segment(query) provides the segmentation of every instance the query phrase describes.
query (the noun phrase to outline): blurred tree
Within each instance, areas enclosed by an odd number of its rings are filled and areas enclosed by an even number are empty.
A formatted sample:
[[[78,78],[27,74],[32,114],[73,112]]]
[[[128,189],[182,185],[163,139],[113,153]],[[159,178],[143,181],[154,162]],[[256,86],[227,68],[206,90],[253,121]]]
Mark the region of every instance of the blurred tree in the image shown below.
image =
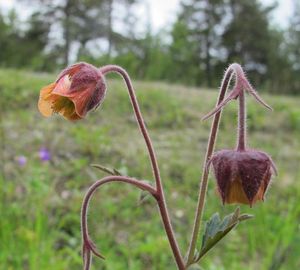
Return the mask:
[[[198,43],[190,39],[190,32],[186,23],[180,19],[175,22],[171,33],[172,37],[172,42],[169,49],[173,64],[169,67],[168,75],[169,79],[182,82],[187,84],[198,85],[202,84],[203,74],[199,57],[195,57],[196,53],[194,53],[198,51]]]
[[[30,67],[36,70],[51,70],[55,66],[55,62],[51,55],[44,52],[49,42],[49,35],[51,24],[46,20],[42,17],[40,13],[33,13],[30,17],[28,21],[28,28],[25,32],[23,38],[23,42],[22,42],[24,50],[24,55],[23,60],[27,61],[26,66]]]
[[[135,78],[163,80],[167,78],[168,68],[170,65],[171,67],[167,41],[163,38],[169,35],[165,30],[157,34],[153,34],[151,26],[151,22],[150,9],[147,2],[145,8],[147,12],[146,17],[146,24],[145,28],[146,30],[144,34],[138,34],[135,30],[137,23],[136,17],[132,15],[130,8],[133,1],[122,0],[127,6],[125,16],[126,25],[122,25],[122,34],[113,32],[111,37],[112,47],[108,52],[111,51],[111,56],[109,53],[98,57],[99,56],[93,57],[89,52],[83,57],[80,59],[88,61],[97,65],[107,62],[114,63],[126,67],[127,71]]]
[[[291,92],[299,94],[300,92],[300,3],[298,0],[294,0],[293,2],[294,6],[294,11],[290,21],[289,31],[288,36],[288,40],[289,58],[291,65],[292,69],[290,74],[291,74],[293,78],[290,81]]]
[[[18,23],[17,22],[17,14],[15,10],[11,10],[7,16],[5,16],[0,13],[0,52],[1,50],[0,58],[0,62],[2,66],[13,66],[18,64],[18,60],[19,56],[17,54],[16,56],[17,47],[20,43],[21,36],[19,31],[17,28]]]
[[[170,49],[171,53],[174,57],[174,61],[178,66],[176,77],[180,79],[187,75],[186,73],[188,66],[192,64],[196,70],[189,70],[190,75],[197,85],[203,84],[203,79],[205,80],[207,86],[211,87],[213,83],[212,76],[216,62],[216,53],[220,54],[219,47],[222,28],[225,18],[225,1],[221,0],[185,0],[181,2],[181,10],[172,30],[172,36],[173,42]],[[204,73],[204,77],[203,77],[202,72]]]
[[[63,64],[68,66],[69,62],[70,51],[72,43],[78,38],[81,44],[85,44],[90,38],[93,29],[95,24],[98,20],[93,20],[98,14],[100,18],[102,18],[98,13],[93,16],[89,17],[91,10],[97,7],[102,4],[102,1],[88,0],[78,1],[80,0],[63,0],[59,1],[45,0],[33,0],[32,2],[38,5],[38,12],[45,18],[47,18],[47,21],[57,28],[62,30],[63,46],[59,45],[60,41],[58,41],[58,44],[52,41],[52,47],[59,51],[63,53]],[[22,1],[28,2],[28,0],[24,0]],[[91,28],[91,21],[93,26]],[[82,31],[84,28],[84,32]]]
[[[228,16],[230,19],[229,23],[225,26],[225,30],[222,36],[222,44],[226,52],[226,63],[239,62],[245,67],[249,74],[257,83],[261,83],[264,75],[267,73],[269,52],[272,45],[272,35],[270,31],[268,16],[275,6],[264,7],[256,0],[251,1],[245,0],[228,0]]]
[[[300,2],[294,0],[295,6],[288,31],[283,31],[278,28],[272,28],[269,17],[275,6],[264,7],[258,0],[182,0],[177,18],[170,31],[166,30],[154,35],[151,26],[150,13],[144,33],[138,31],[139,22],[133,13],[134,4],[140,0],[23,0],[23,4],[30,3],[35,11],[26,21],[19,21],[17,12],[12,11],[4,16],[0,14],[0,66],[27,67],[38,70],[51,70],[59,64],[68,65],[71,59],[87,61],[99,66],[106,62],[114,63],[124,66],[136,78],[155,80],[163,80],[210,87],[218,85],[218,79],[226,65],[231,62],[240,62],[246,69],[254,84],[270,91],[296,94],[300,92]],[[146,7],[149,13],[150,8]]]
[[[21,22],[18,19],[17,14],[13,9],[6,18],[0,14],[0,39],[1,49],[0,59],[1,65],[11,67],[30,67],[34,69],[45,69],[51,65],[49,61],[47,63],[44,51],[48,42],[48,36],[50,25],[41,17],[35,13],[30,16],[27,23],[22,25],[24,29],[20,29]]]
[[[138,78],[153,80],[166,80],[170,74],[167,72],[171,70],[172,64],[168,48],[163,38],[166,34],[163,32],[153,35],[149,30],[146,35],[142,38],[135,41],[134,46],[135,44],[134,52],[136,59],[137,63],[135,72]]]
[[[85,47],[88,42],[93,40],[106,39],[108,46],[107,54],[111,55],[113,43],[119,41],[121,34],[113,31],[113,9],[116,4],[130,5],[138,0],[62,0],[58,1],[46,0],[33,0],[32,2],[38,3],[39,11],[45,17],[49,19],[47,20],[57,27],[62,29],[62,33],[63,43],[62,47],[63,59],[63,64],[68,66],[70,59],[70,55],[73,43],[79,43],[79,50],[78,52],[80,57],[86,53]],[[52,44],[57,50],[58,44]],[[59,38],[57,43],[60,43]]]
[[[282,94],[286,93],[290,91],[288,84],[289,80],[291,67],[289,62],[287,53],[286,46],[283,41],[284,39],[284,32],[273,28],[270,32],[271,41],[266,56],[267,61],[266,72],[264,75],[263,81],[261,81],[260,87],[259,91],[263,87],[270,92],[276,92]],[[256,84],[257,86],[260,84]]]
[[[131,6],[141,0],[104,0],[104,9],[107,15],[106,30],[106,37],[108,45],[107,56],[109,61],[115,49],[117,55],[119,51],[125,48],[130,45],[131,41],[135,42],[135,37],[133,31],[134,31],[135,17],[131,11]],[[122,22],[122,28],[118,32],[114,28],[114,24],[116,20],[118,23]],[[114,9],[118,9],[122,8],[124,12],[123,16],[117,15],[114,13]],[[128,29],[125,28],[128,26]]]
[[[295,0],[294,1],[294,11],[290,21],[289,31],[289,35],[290,53],[291,60],[293,63],[293,69],[299,71],[300,71],[300,2]]]

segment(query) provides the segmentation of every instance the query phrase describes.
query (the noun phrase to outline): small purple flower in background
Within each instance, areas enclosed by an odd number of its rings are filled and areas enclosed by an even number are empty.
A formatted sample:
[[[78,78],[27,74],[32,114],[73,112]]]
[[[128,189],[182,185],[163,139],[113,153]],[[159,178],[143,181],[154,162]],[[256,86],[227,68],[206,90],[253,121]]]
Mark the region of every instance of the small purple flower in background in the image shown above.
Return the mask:
[[[16,159],[20,167],[24,167],[25,166],[27,162],[27,158],[25,156],[21,155],[22,156],[18,156]]]
[[[40,148],[39,152],[39,156],[40,160],[44,162],[52,160],[51,159],[51,155],[48,149],[44,147],[43,147],[41,148]]]

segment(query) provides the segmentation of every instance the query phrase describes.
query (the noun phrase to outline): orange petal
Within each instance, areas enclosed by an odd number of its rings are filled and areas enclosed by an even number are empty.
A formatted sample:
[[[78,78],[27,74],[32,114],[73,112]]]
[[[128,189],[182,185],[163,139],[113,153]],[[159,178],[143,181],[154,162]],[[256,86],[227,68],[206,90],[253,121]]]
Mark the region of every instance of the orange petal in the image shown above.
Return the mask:
[[[75,121],[80,120],[83,118],[80,116],[75,112],[71,113],[73,114],[67,114],[69,115],[65,114],[63,115],[66,119],[70,121]]]
[[[59,80],[56,86],[53,91],[53,94],[59,95],[59,96],[68,98],[70,100],[74,103],[76,112],[79,117],[82,118],[86,115],[87,111],[88,103],[89,103],[91,98],[92,88],[87,85],[87,87],[80,89],[75,90],[77,91],[70,92],[71,83],[72,83],[68,75],[66,75]],[[70,113],[68,112],[63,115],[68,115],[67,118],[69,117]],[[91,86],[94,87],[94,85]]]
[[[238,178],[231,182],[226,195],[225,199],[225,203],[231,204],[233,203],[250,204],[249,200],[247,197],[245,193],[242,185]]]
[[[71,81],[68,75],[67,75],[63,77],[57,82],[57,83],[54,89],[53,88],[53,93],[62,96],[69,96],[70,93],[69,92],[71,84]]]
[[[88,108],[88,106],[91,100],[92,96],[93,89],[91,88],[88,88],[78,91],[71,96],[70,95],[70,100],[72,100],[75,106],[75,109],[78,115],[83,118],[87,114]]]
[[[41,89],[38,104],[38,108],[42,115],[46,117],[48,117],[52,115],[53,114],[52,103],[53,102],[51,98],[52,92],[55,87],[56,84],[54,83],[51,84],[46,86]]]
[[[262,184],[259,189],[257,193],[253,199],[252,203],[255,203],[257,201],[263,201],[264,199],[265,190],[266,190],[265,186]]]

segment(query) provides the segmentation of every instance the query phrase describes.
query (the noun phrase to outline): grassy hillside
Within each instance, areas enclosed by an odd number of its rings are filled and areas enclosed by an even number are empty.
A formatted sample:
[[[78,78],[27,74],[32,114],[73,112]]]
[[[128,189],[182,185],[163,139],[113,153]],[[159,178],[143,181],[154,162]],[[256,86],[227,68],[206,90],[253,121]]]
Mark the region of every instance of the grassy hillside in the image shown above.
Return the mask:
[[[123,82],[114,78],[108,82],[108,93],[102,107],[81,122],[71,123],[57,116],[49,119],[43,118],[37,110],[37,102],[40,88],[53,80],[55,76],[10,70],[0,70],[1,115],[2,175],[0,179],[0,268],[8,270],[50,270],[81,269],[80,250],[81,246],[79,217],[81,202],[87,188],[96,180],[103,177],[103,173],[89,166],[92,162],[116,168],[129,175],[151,180],[152,176],[144,143],[137,129]],[[274,178],[265,203],[260,203],[251,208],[242,205],[241,211],[256,215],[254,219],[241,225],[211,252],[207,256],[202,265],[204,270],[241,269],[271,270],[284,269],[300,269],[300,229],[299,225],[300,215],[300,98],[263,95],[264,99],[274,108],[274,112],[267,111],[248,96],[248,114],[249,146],[270,153],[278,168],[279,175]],[[197,197],[197,193],[210,122],[202,122],[200,117],[212,109],[216,101],[217,92],[158,83],[134,82],[138,98],[158,156],[172,219],[182,250],[186,250],[190,234]],[[170,270],[176,268],[153,200],[146,200],[142,205],[138,204],[139,192],[127,186],[111,184],[98,191],[92,202],[89,217],[92,235],[99,249],[107,257],[106,261],[94,260],[93,269],[120,270],[128,269],[135,270],[145,269]],[[234,147],[236,134],[236,101],[224,110],[217,146],[218,149]],[[205,219],[218,210],[223,215],[233,211],[235,206],[223,207],[215,193],[215,182],[211,175]],[[52,153],[51,162],[41,162],[37,152],[44,146]],[[20,166],[20,155],[27,158],[25,166]]]

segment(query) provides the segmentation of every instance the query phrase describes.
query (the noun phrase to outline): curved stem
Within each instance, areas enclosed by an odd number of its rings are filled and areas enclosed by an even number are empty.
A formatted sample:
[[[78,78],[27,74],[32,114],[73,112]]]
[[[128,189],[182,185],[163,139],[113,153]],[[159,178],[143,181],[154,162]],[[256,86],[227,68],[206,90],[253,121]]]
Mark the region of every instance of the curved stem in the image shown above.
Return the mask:
[[[107,73],[114,72],[122,76],[126,84],[135,115],[137,121],[141,132],[144,138],[148,151],[156,183],[157,190],[159,191],[162,189],[162,185],[160,179],[160,174],[157,161],[156,155],[148,132],[143,119],[138,103],[135,92],[128,74],[124,69],[118,66],[114,65],[106,65],[108,66],[101,67],[100,70],[103,75]]]
[[[150,185],[143,182],[135,179],[133,178],[122,176],[108,176],[104,178],[95,182],[88,190],[84,198],[82,206],[81,217],[82,217],[81,222],[83,236],[83,240],[85,241],[89,239],[88,235],[87,220],[87,213],[90,200],[92,196],[96,189],[105,184],[111,182],[122,182],[130,184],[135,186],[143,190],[146,190],[155,197],[157,196],[157,191],[152,187]]]
[[[214,150],[215,143],[217,135],[221,113],[223,111],[219,110],[214,116],[212,124],[204,163],[199,195],[193,228],[191,240],[188,252],[187,259],[186,267],[194,263],[194,256],[197,242],[201,223],[201,221],[205,204],[205,199],[207,190],[209,170],[207,167],[207,164],[211,157]],[[234,71],[234,69],[230,66],[225,74],[224,78],[221,85],[220,92],[217,103],[217,106],[223,101]]]
[[[81,213],[81,224],[83,243],[82,253],[84,264],[84,270],[89,270],[91,262],[91,251],[97,256],[101,258],[105,258],[96,250],[96,248],[90,239],[88,231],[87,218],[87,214],[90,200],[96,189],[105,184],[111,182],[122,182],[130,184],[135,186],[143,190],[147,190],[153,197],[157,198],[157,191],[152,187],[148,184],[132,178],[123,176],[108,176],[96,182],[90,187],[85,196],[83,201]]]
[[[156,199],[159,207],[160,213],[164,227],[166,233],[174,256],[176,262],[179,270],[184,270],[185,268],[182,256],[177,243],[168,212],[163,188],[156,156],[150,137],[144,122],[132,84],[129,76],[127,72],[122,68],[118,66],[114,65],[107,65],[99,69],[102,73],[104,75],[111,72],[114,72],[122,76],[124,80],[128,90],[131,102],[135,115],[138,124],[141,132],[146,144],[150,159],[153,173],[155,179],[156,185],[157,194]]]
[[[239,95],[239,105],[238,124],[238,135],[237,150],[240,151],[244,151],[246,148],[246,115],[245,96],[244,91],[242,90]]]

